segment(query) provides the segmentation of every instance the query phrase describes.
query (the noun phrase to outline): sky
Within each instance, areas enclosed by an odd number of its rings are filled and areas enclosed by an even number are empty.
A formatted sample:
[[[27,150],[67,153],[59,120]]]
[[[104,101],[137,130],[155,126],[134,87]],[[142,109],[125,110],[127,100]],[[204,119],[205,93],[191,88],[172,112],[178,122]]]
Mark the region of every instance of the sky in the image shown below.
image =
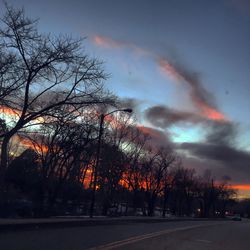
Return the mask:
[[[33,18],[39,18],[39,28],[41,32],[56,34],[70,34],[75,37],[85,38],[84,43],[86,53],[103,61],[105,70],[110,76],[106,83],[106,87],[120,97],[126,107],[131,107],[139,125],[152,136],[152,143],[163,146],[170,145],[182,156],[183,166],[194,168],[200,173],[209,169],[217,180],[228,180],[235,185],[241,185],[241,194],[250,195],[250,118],[249,114],[250,98],[250,0],[161,0],[155,1],[151,0],[107,0],[103,1],[91,0],[45,0],[41,1],[23,0],[8,0],[7,2],[15,7],[24,7],[27,15]],[[0,2],[0,15],[3,11],[3,2]]]

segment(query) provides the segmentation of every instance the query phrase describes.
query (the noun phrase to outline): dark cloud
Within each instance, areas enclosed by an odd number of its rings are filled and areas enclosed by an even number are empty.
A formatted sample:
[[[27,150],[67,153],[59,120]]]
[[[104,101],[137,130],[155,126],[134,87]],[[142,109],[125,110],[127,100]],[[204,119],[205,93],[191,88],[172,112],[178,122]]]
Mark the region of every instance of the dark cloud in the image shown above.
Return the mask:
[[[192,113],[175,110],[164,106],[155,106],[145,110],[145,116],[148,121],[156,127],[167,128],[173,124],[196,123],[200,123],[204,128],[207,134],[203,142],[197,143],[193,143],[171,144],[180,152],[185,152],[182,156],[184,160],[184,164],[190,164],[190,159],[192,159],[193,166],[187,166],[190,167],[197,167],[204,170],[204,165],[206,169],[212,169],[212,172],[222,177],[226,174],[233,177],[243,175],[249,171],[250,165],[250,153],[239,149],[236,146],[236,138],[238,134],[238,125],[228,121],[213,121]],[[161,138],[160,133],[157,137]],[[164,144],[164,140],[160,143]],[[188,154],[184,155],[186,151]],[[167,143],[169,144],[169,138]]]
[[[226,122],[212,121],[206,120],[202,125],[206,127],[207,135],[203,142],[195,143],[184,143],[176,145],[176,149],[178,149],[184,152],[183,157],[183,162],[190,167],[190,165],[197,169],[208,169],[212,170],[212,174],[215,174],[217,178],[215,179],[224,180],[225,175],[231,177],[232,181],[241,182],[249,182],[250,176],[249,172],[250,170],[250,152],[237,148],[236,143],[236,138],[238,134],[239,125],[231,122]]]
[[[164,128],[166,128],[174,124],[179,123],[189,122],[194,123],[201,122],[202,118],[195,114],[194,113],[181,111],[164,106],[158,105],[159,106],[155,106],[148,108],[145,112],[145,118],[153,125],[157,127]]]
[[[238,133],[238,125],[234,123],[230,122],[216,122],[212,121],[214,122],[207,122],[208,130],[209,132],[206,138],[206,141],[209,143],[220,145],[229,145],[233,146],[235,144],[235,140]]]
[[[248,184],[250,179],[249,174],[248,175],[249,170],[245,170],[236,166],[230,165],[230,168],[227,164],[223,163],[225,162],[213,161],[209,159],[202,159],[190,156],[191,155],[182,155],[182,162],[184,166],[188,168],[195,169],[198,174],[198,175],[203,176],[208,168],[211,172],[213,179],[217,180],[218,181],[225,181],[225,176],[227,176],[226,180],[232,183],[244,183]],[[241,169],[240,171],[238,170]]]
[[[228,145],[224,145],[205,143],[182,143],[180,146],[181,149],[187,150],[197,157],[197,156],[202,159],[207,159],[219,161],[229,164],[234,164],[249,165],[250,163],[250,155],[249,153],[232,147]],[[243,163],[245,164],[240,164]]]
[[[232,180],[231,176],[227,175],[223,175],[221,178],[222,181],[226,182],[230,182]]]
[[[191,88],[191,94],[190,92],[191,99],[197,108],[201,108],[198,106],[201,104],[207,106],[211,108],[217,109],[217,105],[216,105],[214,96],[209,92],[206,90],[202,84],[199,73],[193,72],[185,66],[183,64],[179,64],[175,63],[175,67],[180,73],[183,77],[185,81]]]
[[[229,174],[234,180],[234,176],[229,173],[234,172],[239,172],[242,176],[247,175],[249,179],[250,177],[248,174],[250,170],[250,153],[233,147],[229,145],[223,144],[225,145],[206,143],[182,143],[179,147],[179,149],[186,150],[192,155],[204,161],[208,164],[210,164],[210,169],[214,164],[219,164],[223,169],[220,174]]]

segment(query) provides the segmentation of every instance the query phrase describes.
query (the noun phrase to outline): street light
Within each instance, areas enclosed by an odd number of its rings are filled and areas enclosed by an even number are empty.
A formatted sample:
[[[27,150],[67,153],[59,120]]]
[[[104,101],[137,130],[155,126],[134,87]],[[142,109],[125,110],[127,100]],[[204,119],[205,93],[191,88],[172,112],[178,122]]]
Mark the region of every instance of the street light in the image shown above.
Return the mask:
[[[118,112],[123,112],[132,113],[133,110],[131,109],[118,109],[109,113],[100,115],[100,121],[98,138],[97,149],[96,162],[94,172],[94,178],[92,194],[91,200],[90,211],[90,218],[94,217],[93,216],[94,209],[95,203],[95,195],[97,182],[97,178],[99,169],[99,162],[101,146],[101,139],[103,131],[103,125],[105,117],[113,113]]]

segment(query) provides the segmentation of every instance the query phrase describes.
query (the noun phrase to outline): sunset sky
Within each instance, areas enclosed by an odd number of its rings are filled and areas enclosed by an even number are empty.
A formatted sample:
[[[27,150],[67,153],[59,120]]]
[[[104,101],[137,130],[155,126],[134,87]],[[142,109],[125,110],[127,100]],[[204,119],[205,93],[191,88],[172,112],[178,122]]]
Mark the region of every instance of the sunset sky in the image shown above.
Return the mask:
[[[26,12],[27,16],[40,19],[39,28],[42,32],[61,33],[71,34],[75,37],[86,37],[84,44],[88,54],[104,61],[104,68],[110,76],[106,83],[106,87],[120,97],[124,103],[124,108],[130,107],[134,109],[134,115],[137,119],[139,125],[144,127],[151,134],[153,143],[160,145],[171,145],[182,157],[184,166],[196,169],[199,174],[209,168],[217,180],[229,180],[241,190],[240,194],[250,195],[250,117],[249,113],[250,101],[250,0],[167,0],[163,1],[135,0],[128,1],[120,0],[107,0],[103,1],[91,0],[45,0],[41,1],[29,0],[7,0],[15,7],[24,7]],[[3,2],[0,2],[0,14],[3,14]]]

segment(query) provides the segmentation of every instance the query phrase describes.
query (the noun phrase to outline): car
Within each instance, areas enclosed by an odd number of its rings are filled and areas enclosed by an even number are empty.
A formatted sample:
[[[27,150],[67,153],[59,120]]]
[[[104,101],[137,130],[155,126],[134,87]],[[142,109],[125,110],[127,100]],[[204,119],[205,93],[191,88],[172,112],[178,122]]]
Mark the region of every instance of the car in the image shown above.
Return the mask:
[[[233,221],[241,221],[242,220],[240,214],[235,214],[232,218]]]

